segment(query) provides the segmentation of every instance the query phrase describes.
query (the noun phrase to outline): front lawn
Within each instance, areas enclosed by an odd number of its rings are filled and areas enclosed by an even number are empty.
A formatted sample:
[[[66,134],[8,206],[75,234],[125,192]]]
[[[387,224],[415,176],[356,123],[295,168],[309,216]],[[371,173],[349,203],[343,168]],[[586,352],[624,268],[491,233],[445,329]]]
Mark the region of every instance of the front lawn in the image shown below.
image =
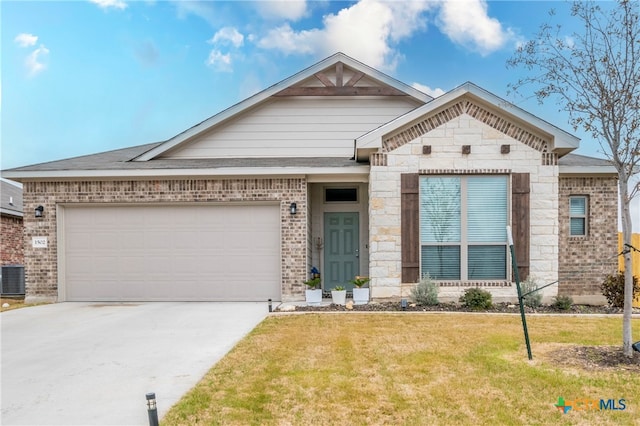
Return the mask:
[[[534,361],[528,361],[519,316],[488,314],[407,314],[379,313],[317,314],[270,316],[212,369],[163,419],[162,425],[224,424],[241,425],[302,425],[353,424],[359,425],[490,424],[566,424],[633,425],[640,416],[640,368],[639,364],[600,368],[581,363],[572,363],[570,355],[579,346],[621,345],[621,317],[528,316],[528,323]],[[619,400],[624,399],[625,410],[571,410],[565,415],[554,407],[560,396],[566,401],[579,399],[598,400],[615,400],[615,408],[623,408]],[[640,336],[640,320],[634,319],[634,336]]]

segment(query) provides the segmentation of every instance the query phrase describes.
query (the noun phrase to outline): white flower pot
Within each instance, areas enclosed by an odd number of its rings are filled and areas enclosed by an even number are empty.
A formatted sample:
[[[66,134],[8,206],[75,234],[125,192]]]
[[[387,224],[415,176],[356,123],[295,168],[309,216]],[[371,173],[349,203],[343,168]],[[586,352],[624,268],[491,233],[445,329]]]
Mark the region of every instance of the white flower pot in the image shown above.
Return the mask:
[[[369,300],[370,289],[368,287],[366,288],[360,288],[354,287],[353,290],[353,300],[355,305],[358,305],[367,304]]]
[[[332,297],[332,302],[337,305],[345,305],[346,299],[346,290],[337,291],[333,290],[331,291]]]
[[[305,291],[306,301],[307,305],[313,306],[317,306],[321,304],[322,298],[322,290],[320,289],[314,289],[312,290],[308,289]]]

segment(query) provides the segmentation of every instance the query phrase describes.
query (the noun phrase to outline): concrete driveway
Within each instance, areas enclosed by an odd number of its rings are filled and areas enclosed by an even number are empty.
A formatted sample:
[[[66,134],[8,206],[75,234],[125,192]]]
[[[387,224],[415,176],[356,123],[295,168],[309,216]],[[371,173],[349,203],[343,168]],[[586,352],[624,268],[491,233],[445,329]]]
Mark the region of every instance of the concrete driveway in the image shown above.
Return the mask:
[[[88,303],[60,303],[10,311],[0,314],[1,328],[1,425],[148,425],[145,394],[155,391],[160,417],[243,337],[264,319],[269,310],[266,303],[155,302],[112,304]]]

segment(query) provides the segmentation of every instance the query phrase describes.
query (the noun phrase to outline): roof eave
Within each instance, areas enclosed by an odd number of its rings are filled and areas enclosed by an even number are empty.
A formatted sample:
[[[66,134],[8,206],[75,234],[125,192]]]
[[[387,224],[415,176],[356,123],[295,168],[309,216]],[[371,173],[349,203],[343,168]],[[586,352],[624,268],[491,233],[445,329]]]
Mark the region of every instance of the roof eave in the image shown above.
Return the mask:
[[[12,210],[4,208],[0,208],[0,214],[5,215],[6,215],[23,218],[22,217],[24,216],[24,213],[20,211]]]
[[[570,166],[566,165],[559,165],[559,175],[604,175],[617,176],[617,172],[614,166],[584,166],[574,165]]]
[[[245,167],[201,168],[197,169],[187,168],[163,169],[109,170],[62,170],[42,171],[20,172],[5,172],[2,176],[20,182],[46,180],[74,180],[83,178],[90,179],[115,179],[130,178],[135,179],[158,178],[199,177],[259,176],[291,176],[295,175],[338,174],[348,175],[369,173],[369,165],[358,164],[353,166],[343,167]]]

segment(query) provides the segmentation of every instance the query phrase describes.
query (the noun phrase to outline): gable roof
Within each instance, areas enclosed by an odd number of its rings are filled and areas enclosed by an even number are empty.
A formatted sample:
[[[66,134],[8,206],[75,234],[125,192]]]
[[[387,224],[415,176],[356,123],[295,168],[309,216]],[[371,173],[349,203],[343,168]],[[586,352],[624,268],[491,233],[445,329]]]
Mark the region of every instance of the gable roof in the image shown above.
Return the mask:
[[[395,91],[396,94],[401,94],[413,97],[424,103],[434,99],[426,94],[354,59],[342,53],[337,53],[292,76],[217,114],[164,142],[143,153],[133,160],[139,162],[152,160],[183,143],[225,122],[240,113],[256,106],[274,96],[280,95],[303,81],[315,76],[328,86],[333,84],[322,77],[322,72],[332,68],[346,66],[359,73],[366,76]],[[345,89],[353,87],[353,92],[357,90],[351,83],[355,84],[358,80],[343,82],[334,85],[335,95],[346,95],[351,94]],[[307,88],[307,95],[324,94],[317,88]],[[359,88],[359,94],[370,95],[379,95],[375,92],[367,93],[366,88]],[[303,88],[294,94],[299,95],[303,94]]]
[[[364,158],[373,150],[377,150],[384,147],[385,138],[408,127],[406,131],[405,143],[419,135],[425,133],[435,126],[447,121],[461,113],[468,113],[465,106],[459,106],[451,113],[440,111],[462,99],[467,99],[474,103],[475,110],[486,117],[488,112],[493,117],[488,117],[487,123],[496,127],[500,124],[500,117],[496,116],[489,111],[499,111],[501,116],[507,117],[510,122],[518,125],[525,130],[518,135],[521,141],[535,145],[546,143],[538,134],[546,135],[551,143],[550,150],[556,152],[561,156],[579,147],[580,139],[543,120],[538,117],[483,89],[470,82],[467,82],[435,99],[362,136],[356,140],[356,158]],[[443,117],[437,117],[433,124],[416,122],[434,113]],[[512,123],[506,122],[504,127],[510,128]],[[403,142],[394,142],[398,147]],[[534,130],[536,134],[526,130]]]

